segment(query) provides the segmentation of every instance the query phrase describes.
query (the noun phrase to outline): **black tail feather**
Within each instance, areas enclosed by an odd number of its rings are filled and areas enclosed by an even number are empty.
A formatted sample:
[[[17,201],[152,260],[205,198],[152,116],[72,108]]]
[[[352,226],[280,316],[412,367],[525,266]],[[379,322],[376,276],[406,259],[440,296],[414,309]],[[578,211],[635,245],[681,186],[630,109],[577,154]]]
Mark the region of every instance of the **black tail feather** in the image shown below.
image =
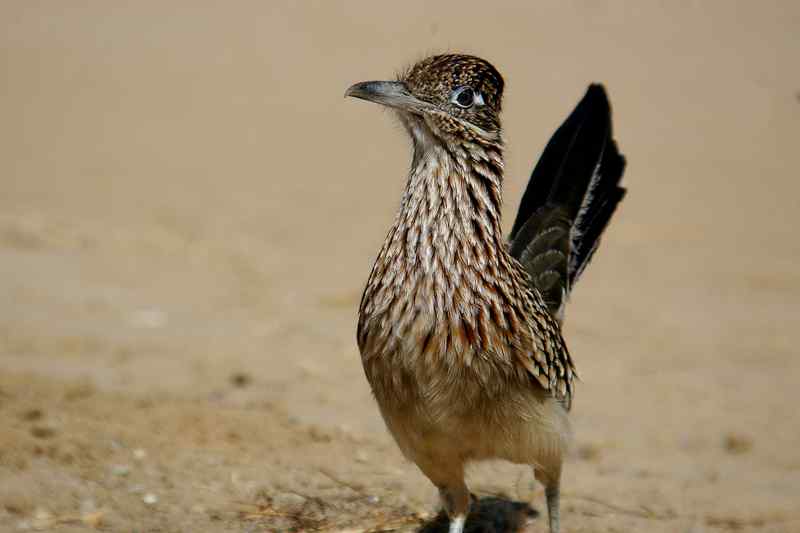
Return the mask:
[[[582,199],[610,133],[610,108],[604,88],[597,84],[591,84],[584,97],[569,116],[553,135],[544,150],[532,173],[526,190],[523,195],[510,237],[512,241],[522,225],[540,208],[547,203],[573,206],[572,217],[576,216]]]
[[[604,151],[602,160],[599,169],[600,176],[597,185],[591,188],[587,201],[581,209],[573,227],[572,249],[570,254],[569,275],[570,287],[575,283],[591,259],[594,252],[599,244],[600,238],[620,202],[624,197],[627,190],[618,185],[626,164],[625,158],[619,152],[609,129],[609,139]]]
[[[511,253],[521,261],[531,276],[532,281],[543,294],[552,311],[560,310],[565,296],[590,260],[603,232],[625,191],[619,184],[625,165],[625,159],[618,151],[612,136],[610,107],[604,87],[593,83],[575,109],[553,135],[532,173],[509,238]]]

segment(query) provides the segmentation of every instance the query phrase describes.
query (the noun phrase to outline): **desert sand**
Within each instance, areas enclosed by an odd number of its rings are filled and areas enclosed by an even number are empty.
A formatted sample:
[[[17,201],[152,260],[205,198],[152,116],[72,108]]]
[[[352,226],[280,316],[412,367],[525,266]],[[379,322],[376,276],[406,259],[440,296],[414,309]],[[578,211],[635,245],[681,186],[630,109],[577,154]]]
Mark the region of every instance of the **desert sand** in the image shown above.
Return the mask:
[[[574,404],[575,448],[565,469],[562,527],[565,532],[800,532],[800,418],[797,407],[800,372],[800,202],[800,4],[796,2],[421,2],[37,2],[14,0],[0,3],[0,477],[0,530],[152,532],[438,530],[436,490],[399,452],[384,428],[361,370],[353,329],[361,289],[398,204],[410,158],[408,141],[391,113],[341,95],[352,82],[386,78],[428,53],[457,49],[491,60],[507,78],[504,118],[508,144],[505,223],[509,226],[533,164],[550,135],[593,80],[606,84],[614,107],[615,135],[629,162],[624,181],[629,193],[567,307],[566,336],[581,376]],[[469,481],[482,506],[470,522],[470,531],[546,531],[543,494],[528,468],[491,463],[474,468]]]

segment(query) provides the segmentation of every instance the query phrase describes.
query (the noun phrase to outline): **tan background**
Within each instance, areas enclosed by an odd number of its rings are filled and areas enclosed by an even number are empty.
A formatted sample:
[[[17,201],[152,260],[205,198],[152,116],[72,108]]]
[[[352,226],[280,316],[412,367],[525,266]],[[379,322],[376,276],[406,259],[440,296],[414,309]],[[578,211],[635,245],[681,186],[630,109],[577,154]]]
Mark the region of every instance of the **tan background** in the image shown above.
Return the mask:
[[[800,241],[797,235],[800,176],[800,7],[797,2],[430,2],[1,2],[0,7],[0,376],[0,531],[57,527],[64,531],[101,527],[111,531],[241,531],[362,528],[436,509],[435,491],[413,465],[404,462],[383,427],[363,377],[354,340],[355,311],[363,282],[395,212],[409,158],[408,143],[393,117],[373,105],[341,98],[345,87],[356,81],[385,78],[431,51],[462,50],[489,58],[507,78],[504,121],[509,147],[505,222],[510,223],[528,173],[548,137],[591,81],[604,81],[612,97],[617,139],[630,160],[625,179],[630,192],[570,304],[566,334],[582,377],[575,404],[576,450],[565,473],[564,531],[800,532],[800,429],[796,404],[800,379]],[[528,470],[489,464],[471,475],[473,491],[544,504]],[[535,520],[531,530],[545,531],[545,520]]]

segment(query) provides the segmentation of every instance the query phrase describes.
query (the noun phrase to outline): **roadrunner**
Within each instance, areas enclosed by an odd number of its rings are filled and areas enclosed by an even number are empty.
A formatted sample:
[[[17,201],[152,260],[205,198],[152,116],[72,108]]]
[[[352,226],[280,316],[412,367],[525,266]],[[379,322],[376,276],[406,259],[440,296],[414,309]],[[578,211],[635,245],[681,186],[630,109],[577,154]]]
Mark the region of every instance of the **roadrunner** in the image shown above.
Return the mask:
[[[462,533],[470,504],[470,494],[463,478],[466,464],[494,458],[531,466],[545,489],[551,533],[559,532],[559,487],[562,464],[572,434],[567,415],[573,395],[576,370],[561,334],[565,300],[597,247],[601,235],[626,190],[618,186],[625,164],[612,137],[609,102],[602,85],[591,85],[577,107],[553,136],[535,167],[508,239],[503,236],[500,218],[504,145],[499,117],[504,81],[498,71],[484,59],[463,55],[437,55],[420,61],[395,81],[371,81],[352,85],[345,94],[394,108],[413,141],[413,159],[399,211],[374,264],[360,303],[357,337],[364,369],[386,424],[403,452],[438,488],[450,520],[450,533]]]

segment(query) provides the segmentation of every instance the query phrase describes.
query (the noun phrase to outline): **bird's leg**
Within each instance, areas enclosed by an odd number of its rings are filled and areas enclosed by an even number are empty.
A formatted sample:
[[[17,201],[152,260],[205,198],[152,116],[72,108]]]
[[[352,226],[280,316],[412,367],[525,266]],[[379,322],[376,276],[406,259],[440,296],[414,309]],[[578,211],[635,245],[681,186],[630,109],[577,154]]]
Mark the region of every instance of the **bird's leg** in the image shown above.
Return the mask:
[[[535,468],[535,476],[545,487],[545,493],[548,510],[549,528],[550,533],[560,533],[560,466],[556,472],[545,472]]]
[[[470,503],[470,494],[465,484],[461,481],[461,483],[439,487],[440,493],[445,510],[450,520],[449,529],[449,533],[463,533],[464,526],[469,509]]]
[[[560,529],[560,515],[559,511],[560,505],[560,492],[559,485],[557,484],[545,488],[545,492],[548,510],[549,525],[550,533],[559,533]]]

